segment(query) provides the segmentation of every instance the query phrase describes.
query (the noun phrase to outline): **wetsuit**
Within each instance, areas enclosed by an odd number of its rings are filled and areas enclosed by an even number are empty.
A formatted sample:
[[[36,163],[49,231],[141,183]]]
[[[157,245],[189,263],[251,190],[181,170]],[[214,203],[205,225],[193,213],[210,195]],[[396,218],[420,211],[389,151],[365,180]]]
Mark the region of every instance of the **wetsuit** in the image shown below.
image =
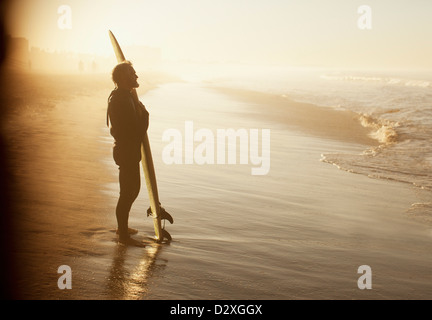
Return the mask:
[[[132,205],[139,193],[140,189],[140,172],[139,163],[141,159],[141,142],[148,128],[149,120],[149,114],[141,102],[137,105],[134,101],[131,93],[127,90],[117,88],[111,92],[108,100],[107,123],[111,122],[110,133],[114,138],[113,157],[115,162],[119,167],[119,176],[120,194],[116,208],[116,215],[118,226],[118,232],[120,237],[128,237],[128,225],[129,213]]]

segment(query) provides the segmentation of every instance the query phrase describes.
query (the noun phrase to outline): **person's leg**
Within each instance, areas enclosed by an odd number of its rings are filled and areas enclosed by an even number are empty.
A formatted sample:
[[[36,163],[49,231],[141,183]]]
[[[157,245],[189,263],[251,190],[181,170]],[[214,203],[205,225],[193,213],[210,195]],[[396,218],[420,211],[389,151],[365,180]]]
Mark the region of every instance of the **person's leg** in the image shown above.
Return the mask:
[[[139,162],[135,163],[119,166],[119,174],[120,194],[117,205],[116,210],[116,215],[118,226],[118,230],[119,238],[122,239],[129,238],[128,227],[129,212],[133,203],[137,197],[139,193],[140,187],[140,175]]]

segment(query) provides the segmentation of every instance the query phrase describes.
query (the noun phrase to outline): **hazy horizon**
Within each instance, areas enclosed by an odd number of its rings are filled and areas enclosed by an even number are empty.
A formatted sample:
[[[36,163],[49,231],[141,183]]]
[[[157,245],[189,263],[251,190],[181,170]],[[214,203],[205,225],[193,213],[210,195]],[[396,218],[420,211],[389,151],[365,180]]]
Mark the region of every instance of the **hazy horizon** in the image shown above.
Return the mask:
[[[366,2],[354,0],[308,1],[230,1],[190,0],[138,1],[126,0],[121,2],[112,0],[92,1],[77,0],[60,2],[56,0],[32,1],[28,0],[15,0],[10,3],[6,16],[7,32],[14,37],[26,37],[29,41],[29,46],[51,51],[76,52],[101,56],[112,56],[112,49],[108,37],[108,29],[112,30],[123,46],[143,46],[160,49],[163,61],[225,62],[291,65],[295,66],[392,68],[432,68],[432,63],[432,30],[429,15],[432,8],[431,2],[421,0],[407,1],[371,0]],[[360,29],[357,22],[364,15],[358,12],[359,6],[367,4],[371,10],[371,29]],[[60,11],[61,5],[66,5],[70,12],[68,28],[60,28],[65,11]]]

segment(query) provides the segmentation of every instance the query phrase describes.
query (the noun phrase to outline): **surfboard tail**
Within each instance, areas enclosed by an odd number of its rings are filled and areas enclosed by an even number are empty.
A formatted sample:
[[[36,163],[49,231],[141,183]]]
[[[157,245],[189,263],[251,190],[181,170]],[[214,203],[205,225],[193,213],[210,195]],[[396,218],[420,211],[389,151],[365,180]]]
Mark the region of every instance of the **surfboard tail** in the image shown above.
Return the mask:
[[[162,226],[162,221],[168,220],[172,225],[174,222],[173,218],[164,208],[160,206],[159,215],[160,216],[156,216],[153,212],[151,205],[147,210],[147,216],[151,216],[155,225],[155,238],[156,242],[162,242],[165,240],[169,242],[173,239],[172,238],[169,232],[163,227]]]
[[[163,243],[164,241],[168,242],[172,241],[172,238],[170,234],[166,229],[162,228],[162,224],[160,219],[158,219],[154,218],[153,220],[155,227],[155,236],[154,240],[158,243]]]

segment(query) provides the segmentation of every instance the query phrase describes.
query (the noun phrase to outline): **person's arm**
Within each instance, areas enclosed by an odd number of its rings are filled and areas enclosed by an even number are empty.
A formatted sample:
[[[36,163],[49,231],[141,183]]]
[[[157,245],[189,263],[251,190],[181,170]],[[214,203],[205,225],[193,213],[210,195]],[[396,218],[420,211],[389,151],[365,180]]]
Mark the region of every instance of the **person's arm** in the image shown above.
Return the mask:
[[[117,142],[125,143],[129,143],[136,140],[136,135],[135,116],[131,105],[128,105],[128,99],[124,97],[116,95],[112,97],[110,101],[108,110],[111,124],[111,133],[114,138]]]

